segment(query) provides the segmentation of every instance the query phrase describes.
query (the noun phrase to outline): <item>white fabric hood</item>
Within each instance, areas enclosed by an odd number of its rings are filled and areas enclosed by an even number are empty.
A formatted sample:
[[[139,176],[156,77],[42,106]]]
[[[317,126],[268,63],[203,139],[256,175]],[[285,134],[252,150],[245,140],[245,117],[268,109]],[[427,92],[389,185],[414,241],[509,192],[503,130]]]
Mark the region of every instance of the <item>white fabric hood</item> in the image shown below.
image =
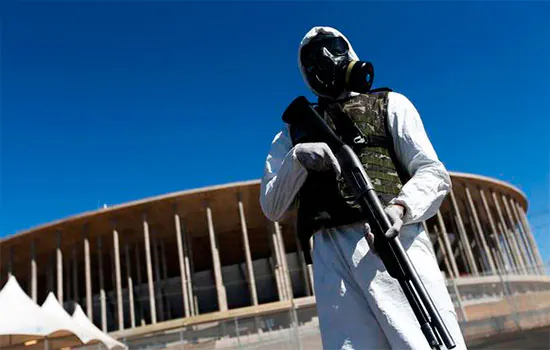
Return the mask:
[[[355,60],[359,60],[359,58],[353,49],[352,45],[349,41],[341,32],[334,28],[326,26],[316,26],[311,29],[303,38],[300,44],[298,51],[298,65],[303,78],[305,83],[313,93],[314,93],[318,96],[327,97],[319,93],[312,88],[307,80],[304,67],[301,62],[300,55],[303,47],[311,41],[312,39],[321,34],[331,34],[340,37],[346,41],[349,47],[349,51],[351,59]],[[357,93],[346,93],[348,92],[342,94],[339,98],[343,98],[352,95]]]

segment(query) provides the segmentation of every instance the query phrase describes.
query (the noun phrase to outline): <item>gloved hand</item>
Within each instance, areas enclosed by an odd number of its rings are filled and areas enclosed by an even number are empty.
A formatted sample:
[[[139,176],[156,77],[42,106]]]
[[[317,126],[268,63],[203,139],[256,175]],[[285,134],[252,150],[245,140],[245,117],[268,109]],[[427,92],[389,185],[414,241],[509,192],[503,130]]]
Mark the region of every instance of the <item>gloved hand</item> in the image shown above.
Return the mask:
[[[332,169],[336,172],[338,178],[341,174],[341,168],[335,156],[327,144],[323,142],[316,143],[300,143],[295,146],[295,154],[298,160],[306,169],[318,171],[326,171]]]
[[[392,224],[391,228],[384,234],[388,238],[392,238],[398,235],[399,232],[403,223],[403,218],[405,213],[405,209],[402,205],[394,204],[386,207],[384,210]],[[374,234],[371,232],[370,227],[366,222],[365,225],[365,236],[370,248],[375,254],[377,253],[375,248],[374,241]]]

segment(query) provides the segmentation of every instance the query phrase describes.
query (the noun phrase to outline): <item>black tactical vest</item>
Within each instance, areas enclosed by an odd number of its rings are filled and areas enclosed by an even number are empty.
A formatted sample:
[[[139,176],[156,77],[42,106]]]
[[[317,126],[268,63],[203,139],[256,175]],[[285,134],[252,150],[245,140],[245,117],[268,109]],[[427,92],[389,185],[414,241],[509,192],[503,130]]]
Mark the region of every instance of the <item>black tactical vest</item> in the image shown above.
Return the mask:
[[[392,136],[387,126],[387,116],[388,92],[379,92],[359,95],[343,101],[338,101],[345,113],[337,116],[326,114],[326,105],[320,102],[316,109],[338,136],[353,149],[361,161],[383,205],[387,205],[390,200],[398,195],[402,186],[408,179],[408,174],[401,166],[395,155]],[[333,171],[323,172],[309,171],[307,179],[298,194],[298,220],[297,224],[298,234],[307,264],[312,263],[309,254],[309,239],[314,232],[323,227],[329,228],[351,224],[366,219],[361,210],[343,179],[337,179]],[[296,126],[290,125],[290,134],[293,145],[306,142],[320,142],[301,132]]]

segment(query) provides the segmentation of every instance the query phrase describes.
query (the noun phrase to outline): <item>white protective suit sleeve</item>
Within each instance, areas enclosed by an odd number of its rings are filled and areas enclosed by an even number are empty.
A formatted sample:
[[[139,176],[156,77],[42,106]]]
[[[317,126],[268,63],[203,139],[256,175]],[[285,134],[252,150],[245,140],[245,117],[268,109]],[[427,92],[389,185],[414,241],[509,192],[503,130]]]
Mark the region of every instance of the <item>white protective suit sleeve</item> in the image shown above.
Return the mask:
[[[260,204],[264,214],[270,221],[278,221],[282,219],[287,211],[292,207],[296,195],[307,178],[307,170],[298,160],[295,154],[289,134],[288,126],[285,124],[281,131],[274,138],[265,162],[264,171],[261,183]]]
[[[411,179],[405,184],[397,197],[389,203],[403,205],[406,209],[403,224],[408,224],[421,222],[435,215],[443,200],[451,188],[450,177],[444,165],[440,162],[424,128],[420,115],[408,98],[401,94],[391,91],[388,98],[388,124],[393,139],[396,155],[411,175]],[[294,153],[286,123],[283,128],[274,138],[266,160],[261,185],[260,203],[263,211],[267,218],[273,221],[279,221],[291,206],[297,193],[307,178],[307,171],[298,161]]]
[[[411,176],[410,180],[404,185],[397,197],[390,201],[390,204],[402,204],[406,209],[403,221],[404,225],[424,221],[435,215],[445,197],[450,191],[452,186],[450,176],[444,165],[440,162],[424,128],[423,123],[417,110],[408,98],[401,94],[390,91],[388,101],[388,125],[393,138],[396,155]]]

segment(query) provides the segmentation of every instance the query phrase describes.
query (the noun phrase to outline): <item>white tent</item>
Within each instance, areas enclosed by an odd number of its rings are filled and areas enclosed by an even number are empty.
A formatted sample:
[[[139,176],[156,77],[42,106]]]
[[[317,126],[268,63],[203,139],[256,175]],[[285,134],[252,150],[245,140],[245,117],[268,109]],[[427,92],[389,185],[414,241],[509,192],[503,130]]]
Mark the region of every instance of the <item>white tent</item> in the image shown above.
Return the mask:
[[[103,332],[92,323],[85,314],[79,305],[77,304],[73,313],[72,318],[81,328],[86,330],[86,331],[104,344],[110,349],[126,349],[127,347],[123,344],[117,341],[111,337],[107,334]]]
[[[48,297],[41,307],[34,303],[22,289],[13,274],[0,292],[0,349],[22,349],[29,350],[49,348],[59,349],[87,344],[102,343],[109,349],[117,348],[126,349],[124,345],[101,331],[90,322],[78,304],[72,317],[67,313],[57,300],[53,293],[49,293]]]
[[[73,319],[64,309],[59,303],[54,294],[50,292],[47,297],[41,308],[43,312],[56,321],[55,324],[49,324],[47,327],[48,334],[55,336],[57,338],[62,338],[63,347],[85,344],[95,343],[100,342],[93,334],[80,326]]]
[[[0,347],[5,347],[10,346],[36,343],[36,339],[41,339],[50,333],[49,328],[58,326],[56,321],[43,312],[41,308],[29,298],[27,294],[20,287],[15,277],[11,275],[6,284],[0,292]]]

